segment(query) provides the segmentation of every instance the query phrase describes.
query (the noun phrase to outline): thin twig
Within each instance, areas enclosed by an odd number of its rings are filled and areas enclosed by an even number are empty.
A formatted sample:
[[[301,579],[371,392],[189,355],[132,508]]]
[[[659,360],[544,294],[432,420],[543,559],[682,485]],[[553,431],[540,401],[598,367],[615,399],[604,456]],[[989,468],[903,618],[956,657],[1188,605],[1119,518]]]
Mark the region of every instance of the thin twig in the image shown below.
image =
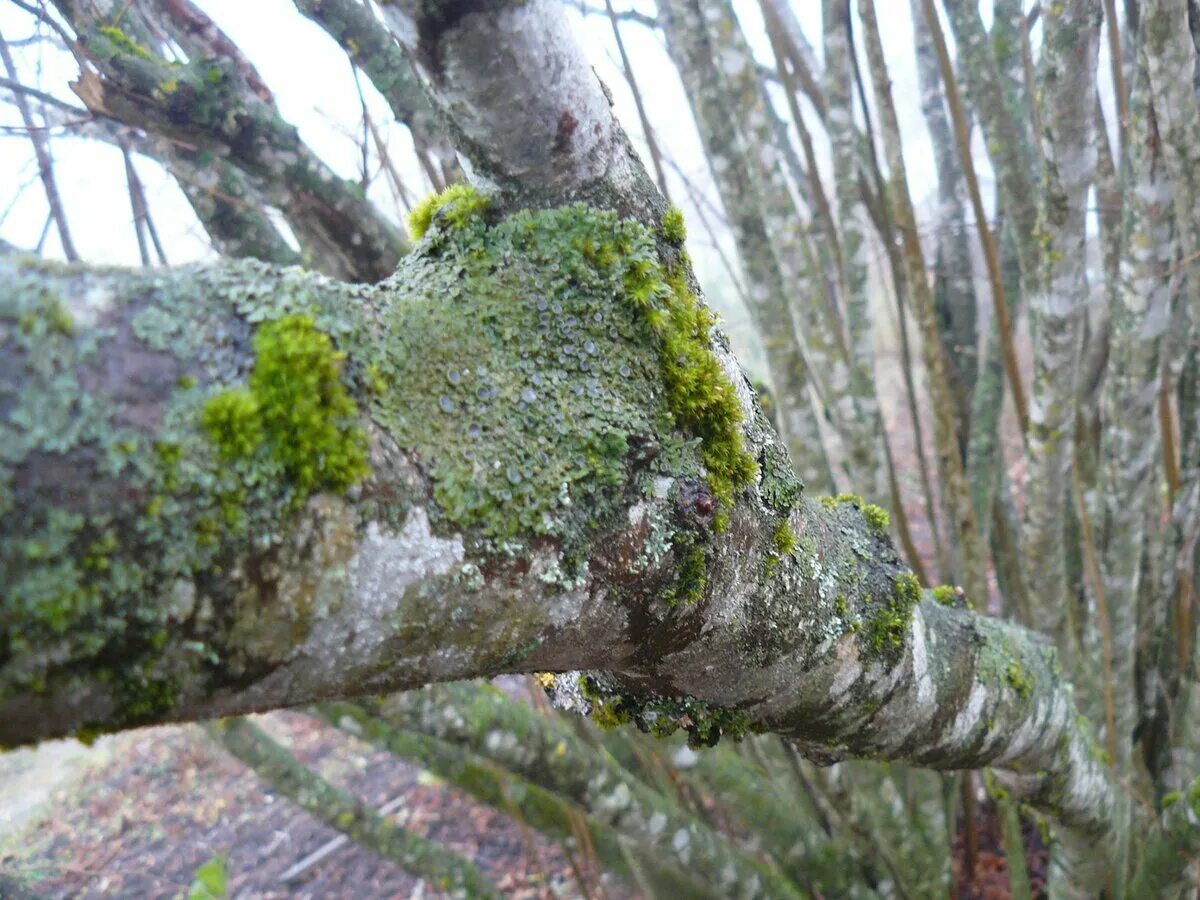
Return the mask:
[[[14,100],[34,150],[48,204],[57,229],[64,254],[69,262],[78,261],[80,257],[73,242],[56,181],[48,138],[36,125],[25,94],[20,91],[14,91]],[[0,58],[11,81],[19,82],[16,67],[4,37],[0,33]]]

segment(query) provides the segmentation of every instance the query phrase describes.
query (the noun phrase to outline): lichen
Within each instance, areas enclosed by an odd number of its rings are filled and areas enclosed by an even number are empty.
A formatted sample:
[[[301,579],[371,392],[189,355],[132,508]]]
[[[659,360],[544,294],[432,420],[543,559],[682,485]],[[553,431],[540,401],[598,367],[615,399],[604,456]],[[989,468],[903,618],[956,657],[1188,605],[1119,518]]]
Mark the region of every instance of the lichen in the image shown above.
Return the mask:
[[[422,243],[406,258],[394,283],[397,295],[380,334],[364,352],[374,380],[384,386],[372,413],[402,444],[416,451],[430,474],[439,511],[445,521],[499,541],[530,533],[566,537],[601,520],[638,465],[676,476],[698,456],[718,503],[727,506],[756,470],[740,435],[741,408],[709,344],[710,314],[688,289],[680,271],[668,274],[651,231],[639,223],[579,204],[550,210],[521,211],[491,225],[476,215]]]
[[[420,202],[411,210],[408,220],[410,235],[414,241],[422,240],[437,217],[451,228],[459,229],[473,219],[482,215],[489,205],[489,198],[470,185],[457,183],[447,187],[444,191],[429,196]]]
[[[201,421],[225,460],[245,460],[261,449],[281,466],[299,503],[317,489],[341,493],[367,475],[366,440],[357,423],[357,408],[342,382],[341,371],[345,355],[335,350],[329,336],[316,328],[310,315],[292,315],[260,324],[254,337],[255,362],[247,386],[218,393],[209,399],[201,412]]]

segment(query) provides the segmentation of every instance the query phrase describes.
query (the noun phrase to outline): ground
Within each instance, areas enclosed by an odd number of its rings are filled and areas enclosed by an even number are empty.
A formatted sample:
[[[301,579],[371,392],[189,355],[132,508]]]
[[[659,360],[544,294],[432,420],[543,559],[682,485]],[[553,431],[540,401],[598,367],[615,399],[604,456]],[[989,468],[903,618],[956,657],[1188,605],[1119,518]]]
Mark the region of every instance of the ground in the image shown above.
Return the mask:
[[[170,898],[185,896],[198,868],[215,855],[227,851],[231,896],[242,898],[320,898],[435,897],[397,867],[348,843],[292,880],[282,883],[281,874],[338,835],[284,799],[273,796],[255,776],[194,725],[140,730],[104,739],[88,752],[73,742],[54,742],[39,749],[36,770],[32,751],[0,757],[0,871],[45,898],[137,897]],[[508,896],[530,900],[580,893],[569,863],[557,847],[488,808],[477,806],[396,758],[376,752],[300,714],[282,712],[259,717],[258,722],[319,772],[377,807],[401,796],[395,819],[473,859]],[[33,806],[34,796],[46,800],[40,809]]]

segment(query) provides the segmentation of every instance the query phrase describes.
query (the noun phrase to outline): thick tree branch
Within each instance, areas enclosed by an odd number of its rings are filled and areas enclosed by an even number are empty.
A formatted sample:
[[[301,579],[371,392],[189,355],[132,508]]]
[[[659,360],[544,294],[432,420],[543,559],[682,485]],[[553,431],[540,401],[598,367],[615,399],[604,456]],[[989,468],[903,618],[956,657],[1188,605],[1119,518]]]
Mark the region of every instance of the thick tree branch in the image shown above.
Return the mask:
[[[392,22],[417,53],[436,103],[456,124],[474,168],[507,191],[497,203],[462,187],[424,208],[425,237],[392,279],[368,288],[250,263],[156,273],[99,271],[0,257],[0,572],[0,743],[299,704],[509,671],[605,672],[560,680],[562,696],[604,719],[688,730],[697,744],[760,729],[780,733],[821,759],[868,755],[937,768],[999,767],[1015,789],[1061,824],[1078,885],[1094,884],[1115,795],[1048,645],[1022,630],[925,597],[883,533],[882,512],[849,497],[816,502],[803,494],[746,381],[694,292],[676,221],[659,226],[659,202],[552,5],[392,11]]]

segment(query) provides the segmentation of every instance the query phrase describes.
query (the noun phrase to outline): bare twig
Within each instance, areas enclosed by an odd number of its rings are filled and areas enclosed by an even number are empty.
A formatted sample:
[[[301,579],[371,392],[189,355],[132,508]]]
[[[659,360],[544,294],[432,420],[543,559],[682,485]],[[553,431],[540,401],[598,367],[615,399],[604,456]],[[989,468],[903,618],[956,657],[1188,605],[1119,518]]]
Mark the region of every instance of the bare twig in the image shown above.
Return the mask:
[[[76,261],[80,258],[73,241],[57,185],[47,136],[36,124],[24,92],[14,90],[14,100],[34,150],[51,215],[54,220],[64,254],[69,261]],[[19,81],[14,61],[4,38],[0,33],[0,55],[9,79],[14,82]]]

